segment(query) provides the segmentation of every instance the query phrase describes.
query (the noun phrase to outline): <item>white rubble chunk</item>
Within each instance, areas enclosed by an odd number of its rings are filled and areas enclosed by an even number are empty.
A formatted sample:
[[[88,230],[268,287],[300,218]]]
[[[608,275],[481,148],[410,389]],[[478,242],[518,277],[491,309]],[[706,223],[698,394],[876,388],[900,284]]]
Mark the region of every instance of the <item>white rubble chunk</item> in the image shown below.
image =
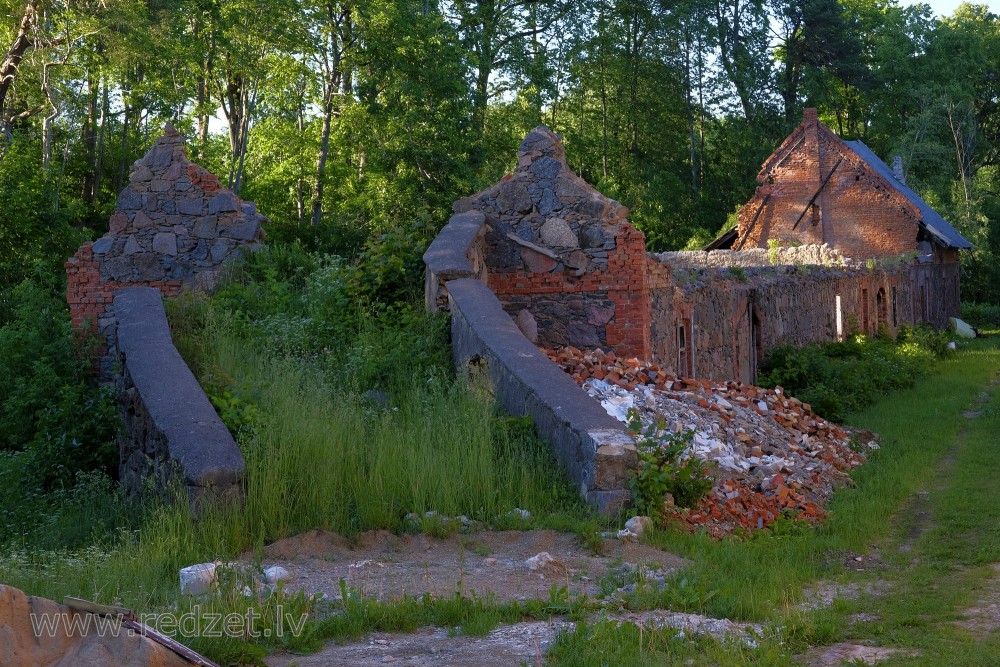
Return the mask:
[[[216,563],[202,563],[183,568],[179,571],[181,594],[194,596],[203,595],[210,592],[214,589],[216,581]]]

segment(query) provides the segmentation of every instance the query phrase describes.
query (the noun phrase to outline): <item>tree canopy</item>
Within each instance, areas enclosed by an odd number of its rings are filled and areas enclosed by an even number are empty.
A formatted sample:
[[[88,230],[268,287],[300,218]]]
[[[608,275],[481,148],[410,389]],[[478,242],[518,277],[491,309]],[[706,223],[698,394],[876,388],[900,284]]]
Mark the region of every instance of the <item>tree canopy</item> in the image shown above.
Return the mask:
[[[45,266],[52,267],[87,233],[101,233],[132,162],[143,154],[168,120],[188,134],[193,156],[270,216],[278,233],[306,238],[340,238],[331,246],[346,254],[375,246],[389,231],[445,222],[452,201],[484,187],[511,169],[518,139],[540,122],[565,136],[571,166],[601,190],[625,203],[653,249],[694,247],[711,239],[751,194],[761,162],[798,121],[807,105],[844,138],[863,140],[884,158],[903,155],[909,182],[977,246],[967,259],[967,298],[1000,301],[1000,115],[1000,19],[984,5],[963,4],[949,17],[934,17],[926,5],[902,7],[894,0],[470,0],[101,0],[0,0],[0,183],[0,242],[6,284]]]

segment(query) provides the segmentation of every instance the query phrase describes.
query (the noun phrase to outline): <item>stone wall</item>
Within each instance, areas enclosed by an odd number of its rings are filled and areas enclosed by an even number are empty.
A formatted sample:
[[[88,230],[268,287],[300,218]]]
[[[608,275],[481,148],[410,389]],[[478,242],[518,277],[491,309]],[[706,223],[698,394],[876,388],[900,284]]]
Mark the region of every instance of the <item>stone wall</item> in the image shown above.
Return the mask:
[[[488,370],[498,403],[511,415],[530,415],[538,433],[549,445],[586,501],[603,514],[613,514],[630,500],[630,495],[626,488],[628,470],[637,466],[637,454],[634,442],[625,429],[542,352],[528,341],[504,310],[499,300],[485,284],[476,279],[466,278],[448,282],[449,305],[452,321],[452,346],[454,362],[459,369],[485,365]]]
[[[670,289],[670,267],[649,260],[643,234],[627,223],[628,209],[600,194],[568,168],[560,139],[544,127],[538,127],[520,144],[517,170],[487,190],[456,203],[456,211],[481,215],[486,230],[481,251],[485,267],[477,275],[484,279],[531,341],[544,346],[612,347],[624,354],[648,358],[652,355],[650,308],[656,292]]]
[[[85,243],[65,265],[68,277],[67,297],[74,327],[80,330],[107,332],[113,317],[108,312],[115,291],[129,285],[143,285],[157,288],[168,296],[173,296],[186,286],[204,288],[213,285],[225,261],[244,250],[257,247],[265,235],[260,225],[267,219],[258,213],[254,204],[240,200],[231,190],[221,187],[217,177],[187,160],[186,142],[170,124],[146,155],[132,166],[128,185],[119,195],[115,212],[110,219],[108,233],[96,241]]]
[[[837,250],[824,243],[819,245],[808,245],[792,247],[762,248],[751,248],[742,250],[680,251],[658,253],[652,256],[657,260],[677,268],[741,267],[742,268],[776,266],[810,265],[823,266],[863,266],[864,262],[859,262],[843,255]]]
[[[112,353],[119,367],[117,389],[122,425],[118,438],[120,454],[120,481],[126,492],[140,495],[148,492],[165,493],[179,482],[185,489],[194,508],[207,501],[238,501],[241,497],[245,466],[240,450],[172,342],[160,291],[149,287],[132,287],[117,291],[114,296],[114,346]]]
[[[742,281],[727,270],[703,270],[678,279],[674,302],[662,306],[670,310],[678,328],[684,327],[685,344],[681,347],[675,340],[676,360],[672,366],[681,375],[719,380],[730,379],[753,384],[770,348],[785,344],[799,346],[840,339],[854,330],[874,335],[882,325],[894,334],[901,325],[912,322],[910,267],[874,270],[812,266],[747,269]]]

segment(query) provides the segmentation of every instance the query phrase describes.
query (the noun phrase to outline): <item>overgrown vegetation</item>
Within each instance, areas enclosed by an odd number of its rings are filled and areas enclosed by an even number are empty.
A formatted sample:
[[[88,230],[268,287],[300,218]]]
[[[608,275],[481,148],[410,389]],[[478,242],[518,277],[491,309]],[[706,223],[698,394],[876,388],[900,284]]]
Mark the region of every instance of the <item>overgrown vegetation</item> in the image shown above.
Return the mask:
[[[651,517],[662,521],[666,510],[665,502],[681,507],[693,507],[711,490],[712,482],[707,464],[702,459],[682,457],[690,445],[693,435],[693,431],[670,432],[662,419],[643,427],[637,410],[633,408],[628,411],[628,426],[630,431],[637,436],[638,468],[629,476],[629,487],[633,497],[634,509],[637,514]],[[669,494],[670,500],[664,501]]]
[[[90,366],[78,355],[78,341],[71,333],[68,310],[63,296],[55,292],[60,283],[39,275],[0,291],[0,387],[0,466],[0,544],[14,539],[51,545],[75,546],[91,539],[91,528],[101,533],[122,518],[118,511],[100,512],[97,497],[114,496],[112,477],[117,471],[118,451],[113,439],[118,413],[109,389],[96,387]]]
[[[851,334],[843,341],[803,347],[780,346],[768,351],[767,361],[757,383],[762,386],[781,386],[790,394],[809,404],[816,413],[831,421],[842,421],[848,414],[865,408],[887,392],[913,386],[916,379],[933,369],[937,360],[948,354],[949,333],[932,331],[928,326],[902,327],[895,341],[884,335],[873,338],[862,334]]]
[[[969,324],[981,332],[995,333],[1000,331],[1000,305],[980,303],[973,303],[963,302],[961,306],[961,318]]]

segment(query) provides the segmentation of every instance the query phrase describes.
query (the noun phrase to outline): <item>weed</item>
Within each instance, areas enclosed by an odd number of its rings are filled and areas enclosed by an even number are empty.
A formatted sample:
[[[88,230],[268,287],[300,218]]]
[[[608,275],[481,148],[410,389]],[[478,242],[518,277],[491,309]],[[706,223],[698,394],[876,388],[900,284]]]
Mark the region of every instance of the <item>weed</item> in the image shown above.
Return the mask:
[[[637,470],[628,478],[636,512],[663,520],[665,499],[668,494],[672,497],[674,504],[680,507],[693,507],[711,489],[712,483],[706,463],[694,457],[682,457],[690,445],[694,432],[671,433],[667,431],[662,419],[643,428],[638,411],[632,408],[627,415],[629,429],[638,436],[637,447],[639,460]]]
[[[741,266],[730,266],[727,271],[735,278],[739,281],[744,283],[748,281],[748,278],[745,269]]]

